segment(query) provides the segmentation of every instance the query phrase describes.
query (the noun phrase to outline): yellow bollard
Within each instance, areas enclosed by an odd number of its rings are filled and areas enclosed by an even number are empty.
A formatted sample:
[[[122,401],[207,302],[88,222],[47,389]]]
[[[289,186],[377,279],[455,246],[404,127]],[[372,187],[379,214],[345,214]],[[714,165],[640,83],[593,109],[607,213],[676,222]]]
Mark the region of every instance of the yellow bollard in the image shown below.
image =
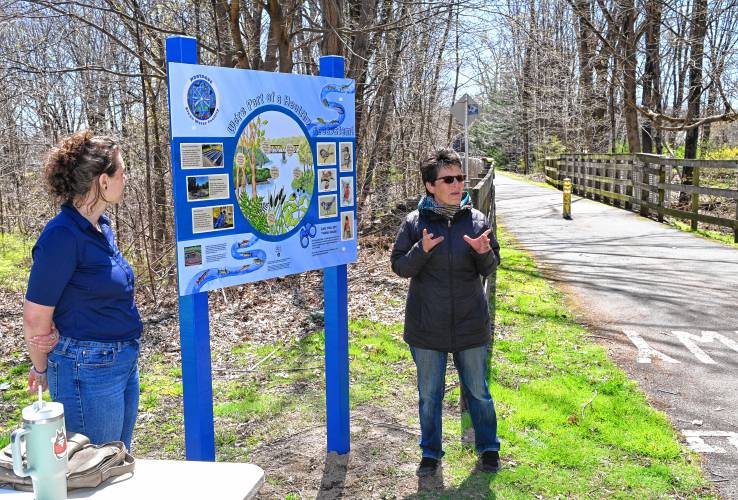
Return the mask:
[[[565,178],[563,182],[563,218],[568,220],[572,220],[571,211],[571,190],[572,186],[570,178]]]

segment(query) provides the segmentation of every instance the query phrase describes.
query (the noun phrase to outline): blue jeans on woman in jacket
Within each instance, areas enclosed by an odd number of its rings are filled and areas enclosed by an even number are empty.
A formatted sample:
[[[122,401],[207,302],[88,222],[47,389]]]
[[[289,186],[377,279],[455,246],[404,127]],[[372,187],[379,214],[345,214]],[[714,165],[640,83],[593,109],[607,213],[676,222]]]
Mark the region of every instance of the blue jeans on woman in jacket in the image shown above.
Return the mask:
[[[95,444],[121,440],[129,451],[138,410],[139,394],[139,375],[138,370],[139,340],[106,342],[84,341],[63,337],[48,357],[48,383],[52,399],[63,404],[66,430],[84,434]]]
[[[497,434],[497,420],[494,405],[487,382],[487,370],[488,344],[453,353],[453,360],[460,377],[462,390],[466,400],[475,432],[475,444],[477,452],[481,454],[486,451],[500,451],[500,444]],[[444,352],[410,346],[411,352],[416,365],[419,396],[419,409],[421,432],[420,445],[423,457],[438,459],[443,457],[442,442],[442,407],[445,390],[445,377],[448,353]]]

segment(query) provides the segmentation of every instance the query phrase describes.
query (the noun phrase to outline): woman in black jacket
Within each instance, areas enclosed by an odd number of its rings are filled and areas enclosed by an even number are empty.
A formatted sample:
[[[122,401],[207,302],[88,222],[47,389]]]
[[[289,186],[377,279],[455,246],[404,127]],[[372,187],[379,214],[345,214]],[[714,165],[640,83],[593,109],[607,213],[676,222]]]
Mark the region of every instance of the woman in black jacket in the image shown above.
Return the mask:
[[[409,214],[401,226],[391,253],[392,269],[397,275],[411,279],[406,306],[404,339],[409,345],[417,370],[422,458],[417,471],[418,476],[428,476],[435,472],[444,453],[442,449],[442,404],[445,388],[445,374],[448,353],[452,353],[475,430],[476,448],[481,457],[481,470],[492,473],[499,469],[499,447],[496,414],[487,383],[487,360],[491,331],[490,317],[481,279],[490,274],[499,261],[499,247],[484,215],[471,207],[470,197],[464,190],[464,178],[459,157],[453,150],[443,149],[421,163],[420,169],[426,192],[415,211]]]

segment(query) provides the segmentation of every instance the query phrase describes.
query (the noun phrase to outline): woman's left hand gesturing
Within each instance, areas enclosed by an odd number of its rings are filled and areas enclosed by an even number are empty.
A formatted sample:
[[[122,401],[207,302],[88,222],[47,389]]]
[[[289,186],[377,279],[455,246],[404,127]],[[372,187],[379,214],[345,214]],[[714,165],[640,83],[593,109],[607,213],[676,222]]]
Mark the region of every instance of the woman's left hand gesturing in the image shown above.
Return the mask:
[[[484,232],[478,237],[474,239],[466,235],[463,236],[464,240],[479,254],[485,254],[491,250],[491,246],[489,236],[491,229],[489,229]]]

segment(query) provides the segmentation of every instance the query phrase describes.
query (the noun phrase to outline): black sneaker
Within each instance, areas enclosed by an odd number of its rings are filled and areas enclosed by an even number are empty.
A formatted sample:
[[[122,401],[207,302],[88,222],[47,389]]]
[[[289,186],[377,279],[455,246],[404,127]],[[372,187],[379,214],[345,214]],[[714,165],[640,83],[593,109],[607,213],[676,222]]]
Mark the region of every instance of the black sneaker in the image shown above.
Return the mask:
[[[481,470],[484,472],[496,472],[500,470],[499,451],[486,451],[482,453],[481,462]]]
[[[418,477],[426,477],[435,474],[439,464],[439,460],[429,457],[422,457],[421,461],[416,472]]]

